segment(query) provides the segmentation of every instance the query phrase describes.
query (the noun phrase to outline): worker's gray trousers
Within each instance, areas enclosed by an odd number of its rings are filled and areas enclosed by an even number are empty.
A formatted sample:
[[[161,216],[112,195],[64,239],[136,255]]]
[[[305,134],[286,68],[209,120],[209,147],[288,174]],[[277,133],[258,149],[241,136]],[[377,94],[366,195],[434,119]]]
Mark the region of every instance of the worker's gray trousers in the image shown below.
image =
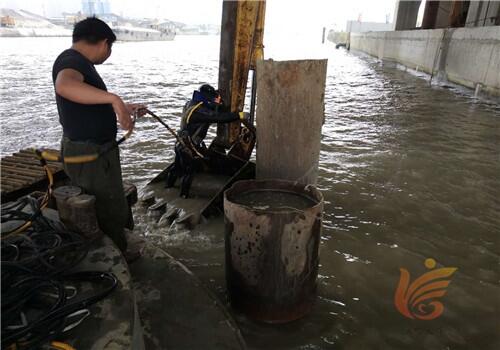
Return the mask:
[[[131,220],[131,212],[124,194],[120,161],[119,151],[118,147],[114,147],[110,150],[102,155],[96,160],[91,162],[76,164],[68,164],[64,163],[64,170],[71,180],[72,184],[82,188],[85,193],[96,196],[96,211],[99,226],[104,233],[110,237],[123,253],[127,247],[124,229]],[[83,141],[72,141],[64,136],[61,143],[61,154],[66,157],[95,154],[100,152],[104,149],[108,149],[112,144],[111,142],[106,144],[100,145],[95,143]]]

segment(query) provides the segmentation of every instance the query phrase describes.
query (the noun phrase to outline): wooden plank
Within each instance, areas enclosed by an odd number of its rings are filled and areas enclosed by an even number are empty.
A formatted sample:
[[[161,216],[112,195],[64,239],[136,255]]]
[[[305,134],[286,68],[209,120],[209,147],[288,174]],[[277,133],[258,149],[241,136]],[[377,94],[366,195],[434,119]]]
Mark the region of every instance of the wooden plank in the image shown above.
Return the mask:
[[[19,151],[19,153],[34,154],[34,149],[23,149]]]
[[[22,159],[2,159],[2,164],[13,166],[26,168],[33,169],[39,169],[43,170],[43,167],[39,164],[41,163],[35,163]],[[48,163],[47,165],[51,171],[55,171],[62,170],[62,166],[56,163],[57,164],[52,164]]]
[[[12,178],[2,177],[2,181],[1,183],[5,184],[9,184],[15,186],[21,186],[28,185],[30,184],[29,180],[28,182],[23,180],[14,179]]]
[[[20,162],[12,160],[2,160],[1,165],[3,166],[22,169],[27,170],[40,171],[44,171],[43,167],[41,165],[31,164],[23,162]],[[58,170],[59,168],[55,166],[51,165],[48,165],[50,170],[51,169]]]
[[[32,159],[37,160],[37,157],[33,154],[27,153],[17,152],[12,155],[15,157],[19,157]]]
[[[7,171],[12,173],[16,173],[34,176],[46,176],[46,173],[44,169],[40,168],[34,168],[20,167],[15,165],[7,164],[2,164],[1,169],[2,167],[2,171]],[[52,174],[56,174],[58,173],[62,171],[58,169],[53,169],[49,168]]]
[[[25,188],[30,186],[30,183],[24,183],[26,182],[21,183],[17,182],[15,183],[9,182],[6,182],[2,183],[2,186],[7,185],[9,185],[13,187],[14,189],[12,190],[17,190]]]
[[[37,161],[39,165],[39,161],[35,158],[32,158],[26,155],[12,155],[14,156],[9,156],[2,159],[3,160],[7,160],[12,161],[21,160],[27,162],[33,163],[34,165]]]
[[[40,162],[38,158],[30,156],[29,154],[16,153],[12,156],[14,159],[18,159],[31,162],[34,164],[40,164]],[[59,165],[63,164],[61,162],[51,161],[46,161],[47,163],[57,165],[55,164]]]
[[[13,182],[25,185],[26,184],[30,185],[43,181],[47,180],[47,177],[42,176],[36,177],[30,177],[22,176],[15,174],[2,174],[2,181],[11,182]]]
[[[45,171],[42,169],[35,169],[20,167],[15,166],[8,164],[2,164],[1,169],[2,167],[2,172],[7,172],[19,174],[24,175],[29,175],[33,176],[46,175]]]
[[[36,157],[35,153],[33,149],[25,149],[18,151],[18,153],[23,154],[31,155]],[[46,151],[59,155],[60,153],[60,151],[58,150],[46,148],[42,148],[39,150]]]
[[[46,186],[47,180],[47,176],[45,171],[36,155],[29,149],[25,149],[8,156],[2,158],[0,163],[1,175],[1,185],[2,201],[9,201],[14,200],[20,196],[28,194],[32,191],[42,189]],[[65,175],[63,169],[62,163],[58,162],[48,161],[47,164],[55,178],[60,178]],[[52,152],[59,153],[58,151],[48,150]]]
[[[1,183],[1,191],[2,193],[14,191],[13,190],[16,188],[10,184]]]
[[[43,177],[39,176],[28,175],[24,174],[20,174],[9,171],[6,172],[2,171],[2,177],[7,179],[12,178],[22,180],[33,181],[38,179],[41,177],[43,180]]]
[[[12,156],[30,158],[38,160],[38,158],[36,154],[34,153],[19,151],[20,152],[13,153]],[[47,150],[48,152],[53,153],[58,156],[59,156],[59,151],[49,150]]]
[[[8,180],[10,182],[16,182],[25,183],[25,182],[29,183],[33,182],[33,177],[20,176],[15,174],[6,174],[2,173],[2,179],[6,181]]]
[[[37,160],[32,160],[28,158],[18,157],[7,157],[2,159],[2,162],[16,163],[25,164],[27,165],[41,167],[41,163]],[[52,162],[47,162],[47,164],[53,167],[62,167],[62,163]]]
[[[257,62],[257,143],[257,179],[282,179],[307,184],[316,184],[321,140],[321,130],[324,119],[324,96],[327,66],[327,60],[315,60],[281,61],[266,60]]]
[[[29,191],[31,189],[47,180],[46,173],[33,151],[29,149],[24,149],[9,156],[3,157],[0,162],[1,174],[1,185],[2,201],[9,197],[13,193],[17,193],[20,191]],[[62,164],[58,162],[53,162],[51,161],[46,163],[54,175],[62,173],[63,169]]]

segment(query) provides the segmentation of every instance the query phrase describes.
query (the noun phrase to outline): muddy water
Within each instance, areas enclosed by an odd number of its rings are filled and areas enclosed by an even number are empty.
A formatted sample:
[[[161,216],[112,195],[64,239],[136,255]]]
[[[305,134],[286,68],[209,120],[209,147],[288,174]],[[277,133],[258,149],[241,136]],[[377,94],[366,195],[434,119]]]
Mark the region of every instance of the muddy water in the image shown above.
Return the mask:
[[[243,205],[260,210],[270,210],[274,211],[279,210],[295,210],[293,209],[301,210],[309,208],[318,203],[309,198],[292,192],[261,190],[259,191],[249,191],[240,194],[235,197],[234,202]]]
[[[500,275],[500,108],[498,102],[474,99],[469,91],[447,86],[429,85],[424,78],[331,47],[315,47],[311,41],[300,42],[294,38],[294,43],[267,40],[265,56],[276,58],[329,57],[325,99],[326,103],[318,184],[325,198],[325,212],[320,254],[319,296],[313,312],[302,320],[280,327],[259,325],[236,315],[248,344],[253,348],[285,349],[499,349]],[[172,125],[176,124],[185,99],[200,82],[215,83],[217,78],[218,37],[178,37],[171,43],[117,43],[110,61],[98,68],[110,90],[120,93],[126,100],[146,102],[150,108]],[[50,75],[52,60],[68,45],[68,39],[28,39],[0,39],[0,102],[2,155],[33,145],[57,147],[61,131],[57,120]],[[160,242],[192,269],[224,299],[223,227],[220,219],[204,224],[193,232],[179,232],[165,236],[167,229],[146,221],[143,208],[136,208],[137,227]],[[138,120],[135,133],[122,147],[124,177],[142,186],[173,159],[173,139],[162,126],[150,119]],[[437,262],[436,268],[455,267],[446,294],[438,299],[444,307],[443,314],[432,320],[405,317],[395,306],[394,299],[402,268],[409,272],[411,282],[429,270],[423,263],[430,257]],[[434,308],[425,305],[420,308],[428,315]]]

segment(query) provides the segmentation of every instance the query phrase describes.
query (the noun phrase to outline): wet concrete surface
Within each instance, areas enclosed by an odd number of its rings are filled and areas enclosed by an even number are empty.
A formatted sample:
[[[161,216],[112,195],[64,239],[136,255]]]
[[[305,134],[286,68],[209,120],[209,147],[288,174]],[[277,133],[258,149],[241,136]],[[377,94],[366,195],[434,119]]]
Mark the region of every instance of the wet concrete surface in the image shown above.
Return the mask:
[[[140,321],[136,316],[136,309],[135,294],[132,287],[128,266],[119,250],[108,237],[104,236],[100,240],[96,241],[90,246],[88,256],[77,266],[76,271],[85,271],[89,270],[96,271],[111,272],[116,276],[118,283],[116,289],[104,299],[89,307],[90,314],[79,326],[65,334],[64,341],[70,344],[77,349],[102,350],[135,349],[143,349],[142,331]],[[95,293],[100,286],[89,286],[84,284],[81,288],[83,293],[88,292]]]
[[[133,280],[132,284],[136,294],[140,317],[143,324],[146,349],[245,349],[245,343],[235,322],[225,307],[203,284],[187,267],[162,250],[148,243],[142,258],[130,266]]]
[[[145,240],[140,232],[127,231],[128,247],[142,251],[142,257],[128,265],[119,250],[106,235],[93,242],[85,259],[76,267],[75,271],[95,271],[112,272],[118,280],[117,288],[104,299],[89,307],[90,314],[74,329],[65,333],[65,337],[59,340],[69,343],[77,349],[101,350],[142,349],[245,349],[246,345],[237,325],[224,304],[207,288],[197,276],[184,265],[163,250]],[[95,293],[98,286],[93,286],[83,283],[79,288],[80,293]],[[47,208],[44,214],[54,220],[59,221],[57,211]]]

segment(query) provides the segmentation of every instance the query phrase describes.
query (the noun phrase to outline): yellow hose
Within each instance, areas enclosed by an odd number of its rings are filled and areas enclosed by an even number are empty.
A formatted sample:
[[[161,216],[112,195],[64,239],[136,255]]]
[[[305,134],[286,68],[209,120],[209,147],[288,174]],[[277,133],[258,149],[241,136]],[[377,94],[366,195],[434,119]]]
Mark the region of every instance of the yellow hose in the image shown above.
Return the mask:
[[[52,341],[50,344],[50,345],[52,349],[61,350],[76,350],[75,348],[70,345],[69,344],[57,341]]]
[[[76,164],[92,162],[98,159],[100,155],[99,153],[94,154],[66,157],[62,158],[60,154],[51,152],[32,149],[40,161],[47,175],[48,181],[48,186],[47,191],[40,205],[41,210],[47,207],[50,198],[52,194],[52,189],[54,182],[53,175],[45,161],[64,162],[70,164]],[[23,225],[12,231],[1,236],[0,239],[4,239],[13,235],[22,233],[32,225],[32,221],[26,221]],[[129,138],[133,130],[133,126],[122,138],[117,144],[118,144]],[[136,119],[134,115],[134,124]]]
[[[7,350],[17,350],[17,346],[16,343],[14,343],[10,344],[7,348],[4,349]]]
[[[95,154],[76,156],[66,157],[62,158],[59,154],[46,151],[42,151],[41,154],[42,158],[49,161],[61,162],[65,161],[63,162],[70,164],[75,164],[91,162],[96,160],[99,156],[99,154]]]
[[[190,119],[195,110],[203,104],[203,102],[200,102],[197,104],[193,107],[192,107],[187,116],[186,120],[186,124],[189,124]]]
[[[70,164],[78,164],[92,162],[98,159],[100,155],[99,153],[90,154],[86,155],[74,156],[63,157],[59,154],[51,152],[45,151],[41,151],[38,156],[48,161],[60,162]],[[122,142],[130,137],[133,131],[133,126],[122,138],[118,143]],[[135,115],[133,121],[135,124]]]
[[[40,210],[41,210],[47,207],[50,198],[52,194],[52,189],[54,181],[53,175],[50,169],[44,161],[45,158],[41,158],[42,164],[45,163],[43,167],[47,175],[48,181],[48,186],[47,191],[41,202],[40,206]],[[0,239],[4,239],[13,235],[19,234],[23,232],[28,229],[32,224],[32,220],[28,220],[22,225],[16,229],[6,234],[2,235]],[[40,152],[35,152],[39,158],[40,158]]]

